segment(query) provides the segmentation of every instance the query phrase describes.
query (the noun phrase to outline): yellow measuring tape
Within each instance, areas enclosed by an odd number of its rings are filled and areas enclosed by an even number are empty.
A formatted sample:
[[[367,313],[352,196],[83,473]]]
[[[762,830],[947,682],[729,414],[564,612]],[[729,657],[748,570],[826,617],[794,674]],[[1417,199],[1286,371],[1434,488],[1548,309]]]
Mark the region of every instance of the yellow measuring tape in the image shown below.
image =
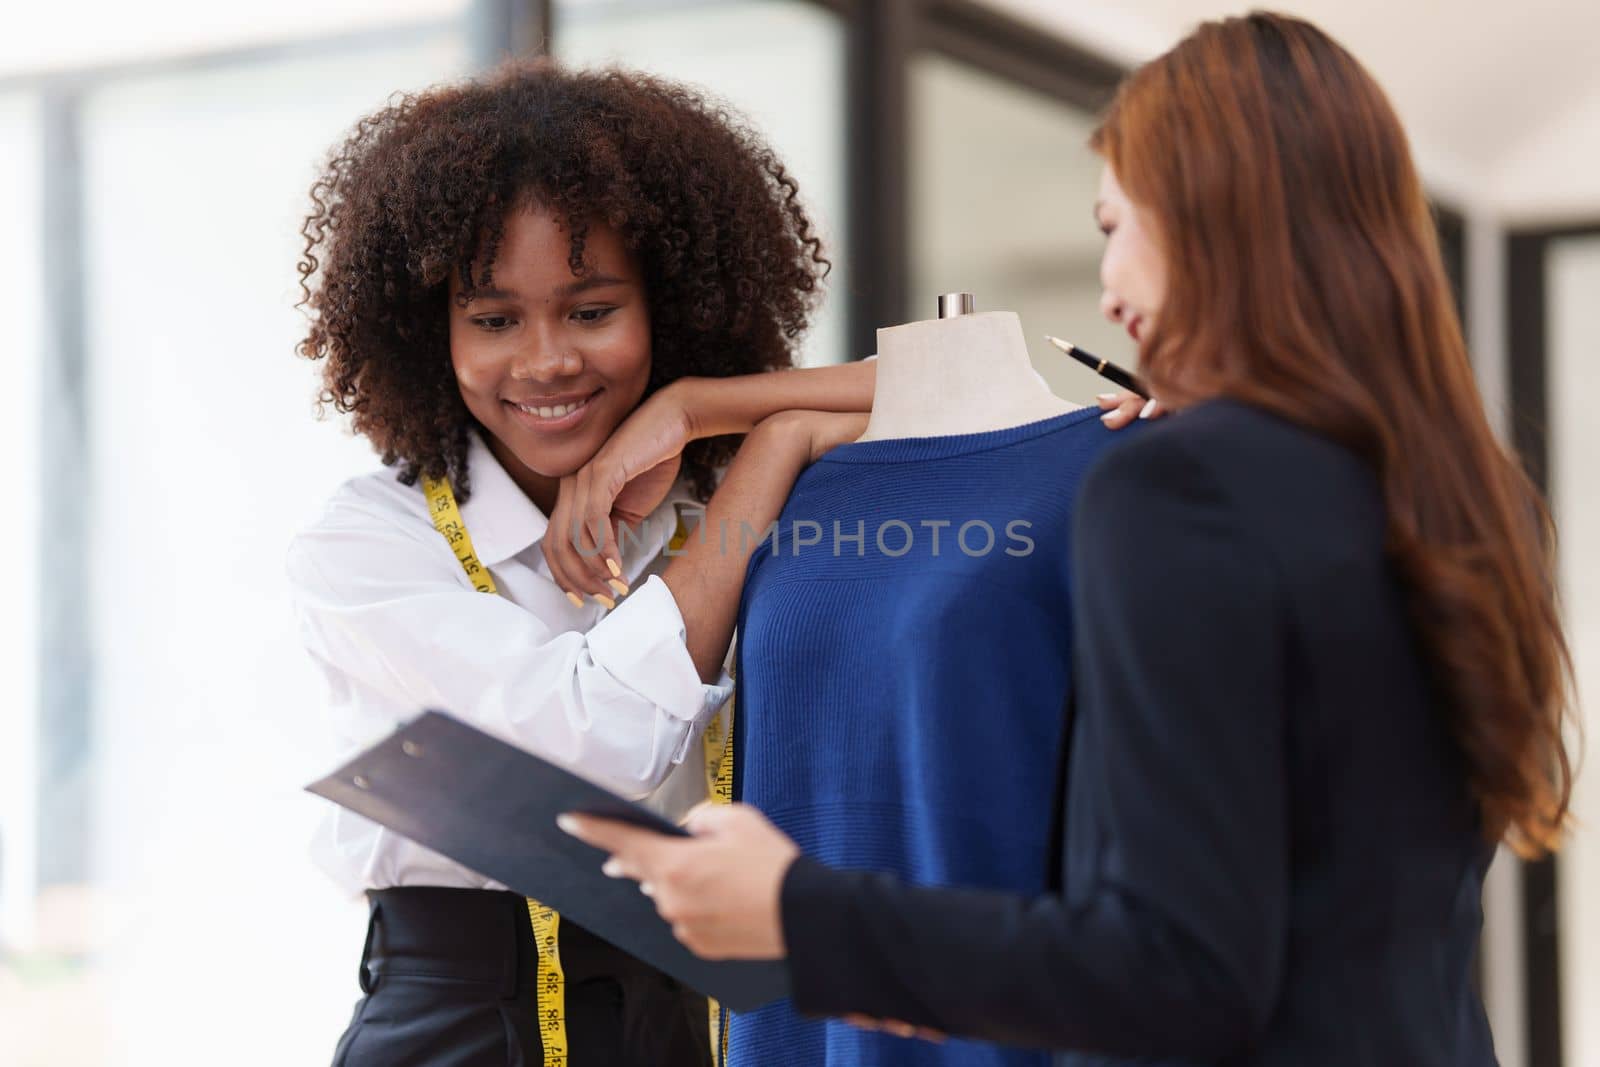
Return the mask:
[[[536,1013],[545,1067],[568,1067],[569,1062],[564,1007],[564,975],[559,952],[559,914],[529,897],[527,903],[538,956],[538,967],[535,985]],[[448,480],[436,480],[424,478],[422,482],[433,525],[446,540],[475,589],[482,593],[497,594],[497,588],[489,572],[478,559]]]
[[[527,898],[527,905],[535,938],[539,962],[536,974],[536,1015],[540,1034],[544,1067],[568,1067],[569,1062],[564,1009],[564,975],[559,952],[559,913],[531,898]]]
[[[535,984],[536,1010],[545,1067],[570,1067],[565,1021],[564,976],[559,951],[559,913],[529,897],[527,903],[538,954],[538,974]],[[496,595],[497,588],[490,573],[477,557],[448,480],[421,479],[433,525],[450,545],[453,553],[477,591]],[[715,717],[703,735],[708,791],[712,803],[731,804],[733,765],[733,701],[730,696],[726,731]],[[724,1017],[716,1000],[709,1000],[710,1022],[713,1060],[720,1065],[726,1062],[728,1040]],[[680,515],[669,549],[679,551],[689,535]]]

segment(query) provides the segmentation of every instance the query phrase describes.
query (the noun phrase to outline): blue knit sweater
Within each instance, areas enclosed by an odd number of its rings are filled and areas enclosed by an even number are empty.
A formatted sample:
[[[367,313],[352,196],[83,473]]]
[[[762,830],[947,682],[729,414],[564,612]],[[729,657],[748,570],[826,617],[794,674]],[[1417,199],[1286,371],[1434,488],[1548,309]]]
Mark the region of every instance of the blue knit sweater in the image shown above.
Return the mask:
[[[1048,888],[1053,860],[1052,817],[1071,650],[1069,540],[1073,504],[1082,473],[1111,436],[1093,407],[1010,429],[968,435],[859,442],[832,449],[800,476],[774,533],[751,556],[739,617],[736,795],[760,808],[809,854],[835,866],[891,871],[915,884],[990,888],[1035,893]],[[730,1061],[738,1067],[901,1065],[1044,1067],[1048,1054],[954,1040],[937,1045],[799,1017],[786,1001],[732,1019]]]

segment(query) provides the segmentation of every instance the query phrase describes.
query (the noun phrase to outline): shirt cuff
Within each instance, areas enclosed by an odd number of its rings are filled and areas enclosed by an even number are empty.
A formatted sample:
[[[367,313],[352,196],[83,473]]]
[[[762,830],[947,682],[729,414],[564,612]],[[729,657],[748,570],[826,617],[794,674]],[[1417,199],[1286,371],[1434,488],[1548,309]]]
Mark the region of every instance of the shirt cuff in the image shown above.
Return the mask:
[[[597,665],[676,719],[697,726],[716,713],[732,694],[733,682],[724,668],[716,684],[703,683],[687,649],[685,624],[670,589],[659,575],[652,575],[588,632],[587,639],[591,656]]]

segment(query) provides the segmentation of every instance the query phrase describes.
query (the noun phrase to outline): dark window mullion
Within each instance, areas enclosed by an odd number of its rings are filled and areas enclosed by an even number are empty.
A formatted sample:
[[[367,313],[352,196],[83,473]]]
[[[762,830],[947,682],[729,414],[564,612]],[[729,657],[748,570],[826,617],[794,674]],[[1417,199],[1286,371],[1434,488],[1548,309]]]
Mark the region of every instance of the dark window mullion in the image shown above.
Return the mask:
[[[1547,301],[1547,253],[1551,239],[1563,235],[1557,231],[1535,231],[1509,234],[1506,247],[1507,339],[1507,368],[1511,418],[1510,435],[1513,446],[1539,491],[1549,500]],[[1528,1067],[1563,1067],[1559,911],[1556,859],[1521,863],[1524,1016]]]
[[[859,5],[847,28],[847,126],[848,222],[852,285],[847,332],[847,351],[856,359],[876,351],[876,328],[902,322],[907,305],[909,225],[908,122],[908,69],[915,0],[879,0]]]
[[[548,55],[552,50],[554,0],[475,0],[470,20],[475,67],[485,70],[512,56]]]

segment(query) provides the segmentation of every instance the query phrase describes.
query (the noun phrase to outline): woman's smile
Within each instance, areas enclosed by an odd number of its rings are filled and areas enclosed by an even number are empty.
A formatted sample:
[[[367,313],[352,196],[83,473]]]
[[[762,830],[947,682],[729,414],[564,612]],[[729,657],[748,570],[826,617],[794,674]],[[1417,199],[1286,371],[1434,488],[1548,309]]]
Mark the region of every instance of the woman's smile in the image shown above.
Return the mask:
[[[504,401],[505,406],[519,424],[540,433],[560,433],[574,428],[583,423],[594,406],[593,401],[605,390],[601,388],[576,400],[568,399],[558,403],[546,399],[532,398],[522,402]]]

